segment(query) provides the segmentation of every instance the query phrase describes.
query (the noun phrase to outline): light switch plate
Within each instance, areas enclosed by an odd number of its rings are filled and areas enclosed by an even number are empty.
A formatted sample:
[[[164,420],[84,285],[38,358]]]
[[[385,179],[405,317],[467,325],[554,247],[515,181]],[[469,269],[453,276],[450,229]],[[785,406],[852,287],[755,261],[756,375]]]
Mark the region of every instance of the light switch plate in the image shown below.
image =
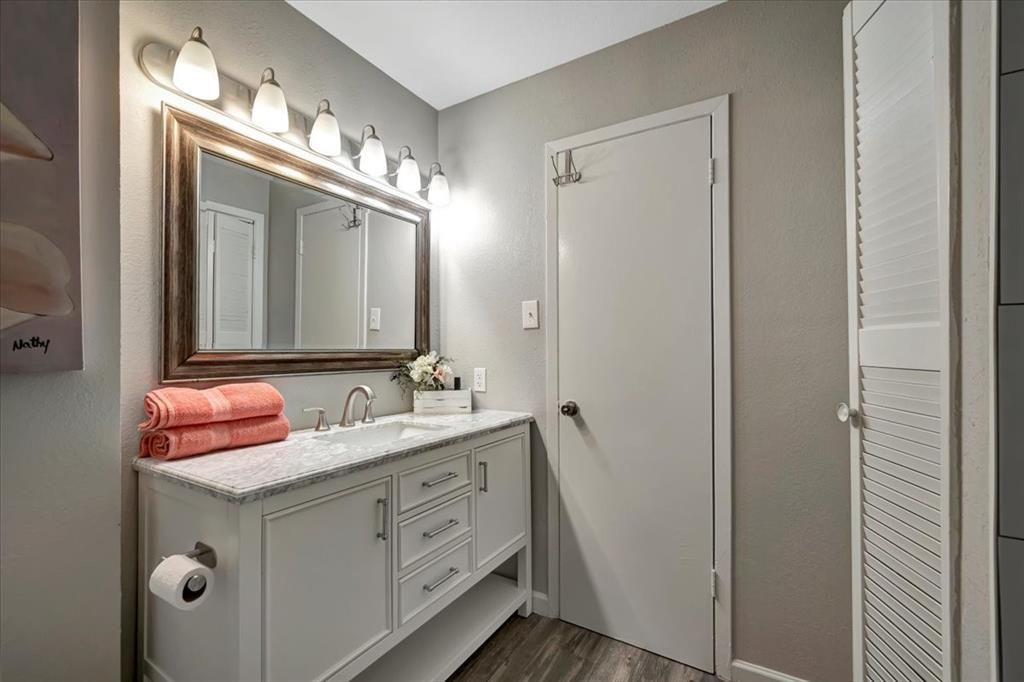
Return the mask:
[[[539,328],[539,302],[535,300],[522,301],[522,325],[523,329],[535,329]]]
[[[473,391],[482,393],[487,391],[486,382],[486,368],[475,368],[473,378]]]
[[[369,331],[380,331],[381,319],[381,308],[378,307],[370,309],[369,326]]]

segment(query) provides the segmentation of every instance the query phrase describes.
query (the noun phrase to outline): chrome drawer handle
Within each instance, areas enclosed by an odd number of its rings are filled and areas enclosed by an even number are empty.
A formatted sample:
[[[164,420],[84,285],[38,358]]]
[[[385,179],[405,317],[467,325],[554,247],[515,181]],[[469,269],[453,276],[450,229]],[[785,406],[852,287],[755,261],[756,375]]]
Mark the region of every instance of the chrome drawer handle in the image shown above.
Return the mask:
[[[429,481],[422,482],[422,486],[425,487],[430,488],[444,482],[458,477],[458,473],[454,472],[448,472],[440,477]]]
[[[461,571],[455,567],[451,567],[446,575],[431,584],[424,584],[423,589],[428,592],[432,592],[445,583],[457,575]]]
[[[488,483],[488,463],[485,461],[480,461],[479,465],[481,469],[481,474],[482,482],[479,488],[480,492],[488,492],[489,488]]]
[[[377,533],[377,537],[382,540],[386,541],[388,538],[387,530],[388,526],[388,498],[378,498],[376,502],[382,506],[382,518],[381,531]]]
[[[424,538],[431,539],[449,529],[459,525],[459,521],[456,519],[450,519],[447,523],[431,531],[424,531],[422,534]]]

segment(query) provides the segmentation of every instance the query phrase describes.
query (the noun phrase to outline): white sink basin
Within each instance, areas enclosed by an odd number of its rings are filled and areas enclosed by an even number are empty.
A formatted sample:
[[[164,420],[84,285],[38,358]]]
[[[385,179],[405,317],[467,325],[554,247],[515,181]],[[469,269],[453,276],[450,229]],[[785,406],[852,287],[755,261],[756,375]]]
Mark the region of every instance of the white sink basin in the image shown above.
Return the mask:
[[[320,440],[328,440],[350,446],[357,447],[363,447],[381,445],[413,437],[435,433],[446,430],[447,426],[422,424],[410,422],[391,422],[383,424],[357,427],[337,430],[315,437]]]

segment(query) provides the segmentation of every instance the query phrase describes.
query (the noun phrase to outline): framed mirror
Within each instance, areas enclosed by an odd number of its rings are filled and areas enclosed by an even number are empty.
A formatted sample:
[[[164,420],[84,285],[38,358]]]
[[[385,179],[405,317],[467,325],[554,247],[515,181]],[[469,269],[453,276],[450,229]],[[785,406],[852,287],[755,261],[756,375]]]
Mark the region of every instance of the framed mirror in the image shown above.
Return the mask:
[[[163,108],[165,172],[162,382],[240,377],[391,369],[429,350],[429,209],[426,202],[350,173],[293,154],[167,105]]]

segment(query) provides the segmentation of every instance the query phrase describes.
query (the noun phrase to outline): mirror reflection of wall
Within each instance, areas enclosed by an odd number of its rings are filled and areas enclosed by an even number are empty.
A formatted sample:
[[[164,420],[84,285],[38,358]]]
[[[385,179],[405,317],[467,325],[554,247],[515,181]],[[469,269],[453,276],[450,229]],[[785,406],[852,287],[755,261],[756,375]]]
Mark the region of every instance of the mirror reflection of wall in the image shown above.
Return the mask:
[[[408,349],[414,346],[416,225],[204,152],[201,157],[198,284],[199,349],[207,350],[285,350]]]

